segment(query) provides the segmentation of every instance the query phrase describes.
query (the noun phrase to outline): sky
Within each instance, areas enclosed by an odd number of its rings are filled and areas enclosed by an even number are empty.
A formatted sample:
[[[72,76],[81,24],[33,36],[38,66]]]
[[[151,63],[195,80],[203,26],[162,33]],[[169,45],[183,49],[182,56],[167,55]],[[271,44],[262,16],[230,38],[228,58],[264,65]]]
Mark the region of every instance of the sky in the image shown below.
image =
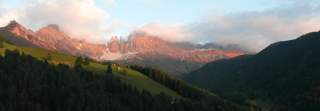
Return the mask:
[[[121,36],[125,38],[133,32],[144,32],[151,35],[157,36],[170,41],[177,42],[187,41],[188,42],[201,43],[212,42],[224,45],[231,44],[237,44],[251,51],[258,51],[270,44],[279,41],[287,40],[296,38],[301,35],[313,31],[318,31],[320,28],[320,1],[314,0],[0,0],[0,26],[5,26],[11,20],[15,20],[27,27],[36,30],[49,24],[58,24],[60,28],[71,36],[75,38],[86,40],[99,43],[104,43],[113,36]]]

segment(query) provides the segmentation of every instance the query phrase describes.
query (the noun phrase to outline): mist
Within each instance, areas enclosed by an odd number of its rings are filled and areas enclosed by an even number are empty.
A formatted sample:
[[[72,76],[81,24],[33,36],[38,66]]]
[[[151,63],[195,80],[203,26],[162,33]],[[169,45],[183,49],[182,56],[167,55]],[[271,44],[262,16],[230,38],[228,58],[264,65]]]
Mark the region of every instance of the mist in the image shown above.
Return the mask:
[[[295,1],[291,1],[290,3],[284,2],[279,3],[279,5],[273,8],[260,11],[249,11],[238,13],[232,13],[220,15],[218,16],[214,14],[209,14],[204,17],[200,20],[198,22],[180,25],[174,25],[159,23],[148,24],[137,29],[145,32],[149,34],[155,35],[164,39],[171,41],[186,41],[196,43],[203,43],[212,42],[223,45],[236,44],[242,48],[247,50],[251,52],[257,52],[261,50],[271,44],[275,42],[287,40],[294,39],[306,33],[320,30],[320,5],[311,1],[307,2]]]
[[[109,20],[112,16],[105,10],[98,7],[93,0],[55,0],[51,1],[43,0],[26,0],[18,7],[13,8],[0,6],[0,25],[4,26],[12,20],[16,20],[31,29],[36,30],[49,24],[55,24],[59,25],[61,29],[72,37],[97,43],[106,43],[110,38],[113,33],[117,30],[129,30],[129,34],[136,31],[142,31],[148,34],[153,35],[172,42],[181,42],[204,43],[211,42],[223,45],[236,44],[242,48],[254,52],[258,52],[270,44],[279,41],[287,40],[296,38],[306,33],[319,30],[320,26],[320,5],[313,0],[305,1],[294,0],[292,1],[276,1],[280,3],[275,7],[258,11],[246,11],[234,13],[225,13],[217,15],[214,11],[207,13],[197,21],[190,23],[166,23],[158,21],[147,23],[141,26],[136,26],[126,22]],[[105,1],[108,3],[117,4],[116,0]],[[118,36],[122,36],[124,40],[129,35],[115,35]]]
[[[35,31],[50,24],[54,24],[58,25],[61,29],[72,37],[98,43],[106,40],[101,36],[105,36],[106,27],[104,27],[104,22],[109,17],[108,13],[101,9],[95,6],[94,1],[90,0],[53,0],[49,1],[45,0],[26,0],[21,7],[18,7],[13,9],[8,8],[4,11],[0,13],[0,25],[4,26],[12,20],[15,20],[23,24],[27,27]]]

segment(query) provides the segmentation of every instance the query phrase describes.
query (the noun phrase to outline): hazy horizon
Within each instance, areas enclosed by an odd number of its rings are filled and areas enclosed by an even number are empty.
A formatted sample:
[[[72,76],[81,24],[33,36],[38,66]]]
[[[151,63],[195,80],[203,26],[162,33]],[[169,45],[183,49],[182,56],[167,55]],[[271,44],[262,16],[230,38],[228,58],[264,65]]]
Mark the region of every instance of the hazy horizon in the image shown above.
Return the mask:
[[[300,1],[298,0],[285,0],[281,1],[275,0],[262,0],[258,1],[250,0],[245,0],[240,3],[235,0],[218,1],[217,0],[181,1],[159,0],[70,0],[66,1],[62,0],[0,0],[0,26],[5,26],[10,20],[15,20],[29,28],[36,30],[49,24],[57,24],[65,32],[75,38],[88,40],[99,43],[108,41],[113,36],[117,36],[126,37],[134,31],[142,31],[162,38],[166,40],[177,42],[185,41],[196,43],[201,43],[210,42],[224,44],[237,44],[251,51],[258,51],[270,44],[279,41],[293,39],[303,34],[313,31],[318,31],[320,26],[320,2],[313,0]]]

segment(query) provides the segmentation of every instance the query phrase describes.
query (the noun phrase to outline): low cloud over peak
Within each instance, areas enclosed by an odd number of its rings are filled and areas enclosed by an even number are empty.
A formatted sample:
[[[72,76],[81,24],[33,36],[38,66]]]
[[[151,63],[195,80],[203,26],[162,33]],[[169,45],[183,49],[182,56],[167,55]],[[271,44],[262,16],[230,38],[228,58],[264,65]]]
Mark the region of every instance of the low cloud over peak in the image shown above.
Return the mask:
[[[270,44],[274,42],[295,38],[307,32],[316,31],[320,29],[320,12],[316,10],[320,9],[319,5],[303,4],[299,5],[297,4],[292,6],[284,8],[276,7],[278,8],[257,12],[246,12],[226,15],[217,17],[218,16],[208,17],[206,21],[202,21],[196,24],[194,24],[188,27],[194,39],[198,37],[203,37],[209,41],[213,41],[218,43],[231,44],[239,44],[248,49],[252,51],[258,51]]]
[[[291,3],[287,6],[283,7],[281,6],[261,11],[250,11],[238,13],[233,13],[227,14],[220,16],[212,15],[214,16],[208,16],[200,21],[199,22],[176,26],[172,25],[164,25],[159,23],[149,24],[142,27],[138,29],[157,36],[162,37],[168,40],[175,41],[187,41],[201,43],[207,42],[211,42],[228,45],[229,44],[238,44],[243,48],[253,52],[259,51],[274,42],[292,39],[309,32],[316,31],[320,30],[320,11],[319,13],[320,8],[319,4],[317,4],[306,2],[301,3],[297,1]]]
[[[3,25],[10,20],[15,20],[20,21],[28,27],[30,27],[36,30],[40,28],[49,24],[56,24],[60,26],[62,30],[63,30],[72,36],[80,39],[84,39],[94,41],[102,41],[101,35],[106,32],[104,32],[104,27],[103,27],[105,20],[109,17],[108,13],[101,9],[96,7],[93,0],[28,0],[27,5],[23,5],[23,7],[12,9],[8,9],[4,12],[0,12],[0,19],[1,25]]]
[[[139,28],[135,29],[134,33],[135,32],[143,32],[150,35],[157,36],[163,39],[174,42],[178,42],[187,41],[186,37],[188,36],[187,33],[182,25],[166,25],[159,22],[153,22],[155,23],[150,23],[143,26]]]
[[[112,15],[105,10],[109,8],[98,5],[96,0],[21,0],[26,3],[21,3],[18,7],[12,8],[3,6],[3,0],[0,6],[0,25],[4,26],[11,20],[16,20],[29,27],[36,30],[49,24],[56,24],[60,26],[60,29],[72,36],[84,40],[96,41],[100,43],[106,42],[110,36],[116,34],[117,31],[125,36],[123,33],[133,32],[137,31],[144,32],[151,35],[157,36],[169,41],[178,42],[184,41],[198,43],[212,42],[220,44],[237,44],[242,47],[251,51],[259,51],[271,43],[284,40],[293,39],[307,32],[316,31],[320,30],[320,3],[316,0],[282,0],[284,1],[274,0],[269,1],[275,4],[280,4],[271,7],[260,9],[254,9],[250,11],[241,11],[217,15],[213,10],[200,20],[192,20],[198,22],[190,23],[176,23],[170,24],[162,22],[173,22],[167,20],[156,22],[141,23],[143,22],[132,23],[129,21],[135,21],[145,20],[144,18],[150,18],[165,19],[156,17],[161,14],[160,8],[151,15],[143,15],[148,13],[141,13],[141,15],[131,15],[126,11],[131,9],[127,6],[125,11],[113,15],[119,18],[126,14],[125,18],[129,18],[129,20],[125,20],[114,18],[110,19]],[[125,3],[116,0],[104,0],[102,3],[117,4],[113,7],[117,7]],[[173,18],[180,15],[169,14],[167,18]],[[148,21],[154,21],[156,20],[145,19]],[[186,19],[191,17],[182,16]],[[143,7],[143,2],[139,6]],[[112,11],[118,12],[114,8]],[[137,10],[140,12],[145,10]]]

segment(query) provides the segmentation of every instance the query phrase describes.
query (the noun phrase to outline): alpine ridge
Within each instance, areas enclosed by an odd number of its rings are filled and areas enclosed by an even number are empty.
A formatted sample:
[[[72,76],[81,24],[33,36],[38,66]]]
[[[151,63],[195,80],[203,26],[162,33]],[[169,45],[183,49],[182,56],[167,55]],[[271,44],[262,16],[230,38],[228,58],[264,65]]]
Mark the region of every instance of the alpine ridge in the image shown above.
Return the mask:
[[[255,55],[247,55],[225,60],[221,60],[210,63],[186,76],[185,75],[185,80],[189,81],[189,82],[216,92],[221,95],[231,100],[248,104],[252,104],[256,106],[274,111],[320,111],[319,81],[320,63],[319,55],[320,57],[320,32],[310,32],[296,39],[287,41],[283,41],[272,44],[260,52]]]
[[[148,58],[165,58],[177,61],[182,61],[200,63],[205,63],[221,59],[232,58],[243,54],[244,52],[240,50],[227,50],[217,47],[198,48],[200,46],[189,48],[177,45],[182,43],[177,43],[169,42],[158,37],[154,36],[141,32],[134,32],[129,35],[128,40],[122,40],[120,37],[114,36],[105,44],[98,44],[76,39],[70,36],[61,30],[58,25],[52,24],[45,27],[41,28],[37,31],[33,31],[24,27],[24,26],[15,21],[11,21],[7,26],[1,28],[2,34],[12,35],[6,39],[9,41],[15,43],[19,45],[37,47],[42,48],[53,51],[57,51],[72,55],[89,57],[90,58],[101,61],[117,60],[118,61],[128,61],[126,60],[139,61],[144,60]],[[170,73],[180,73],[180,72],[172,72]],[[181,72],[182,74],[187,72]]]

